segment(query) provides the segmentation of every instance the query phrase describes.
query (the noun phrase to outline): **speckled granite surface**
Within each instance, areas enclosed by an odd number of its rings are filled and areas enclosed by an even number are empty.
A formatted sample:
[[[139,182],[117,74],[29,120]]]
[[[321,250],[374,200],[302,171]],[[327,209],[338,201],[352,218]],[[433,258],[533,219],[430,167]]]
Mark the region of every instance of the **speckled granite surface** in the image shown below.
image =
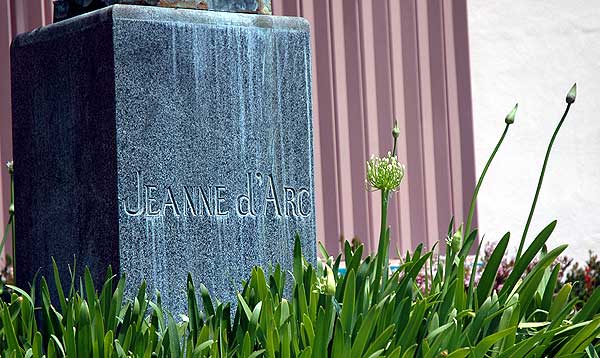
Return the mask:
[[[50,275],[50,255],[55,257],[65,276],[75,254],[79,266],[90,265],[95,279],[100,281],[108,264],[128,276],[130,294],[144,277],[151,292],[160,289],[164,304],[177,313],[185,311],[185,281],[188,271],[221,300],[231,300],[254,264],[268,268],[276,262],[291,270],[294,235],[299,232],[307,259],[316,260],[309,29],[304,19],[116,5],[16,37],[12,49],[13,113],[14,134],[18,284],[24,287],[39,268],[44,275]]]

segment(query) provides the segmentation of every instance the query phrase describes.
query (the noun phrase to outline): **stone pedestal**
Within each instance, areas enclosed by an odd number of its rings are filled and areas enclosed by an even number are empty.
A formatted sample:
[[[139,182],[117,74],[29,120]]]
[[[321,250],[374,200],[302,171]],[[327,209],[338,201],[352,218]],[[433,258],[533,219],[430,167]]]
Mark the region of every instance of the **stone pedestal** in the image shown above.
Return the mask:
[[[309,27],[304,19],[133,6],[116,5],[18,36],[11,47],[15,184],[17,278],[19,286],[26,286],[37,271],[51,278],[51,256],[55,257],[65,281],[75,256],[79,269],[88,264],[98,285],[108,265],[127,276],[130,295],[144,278],[151,292],[159,289],[165,305],[176,313],[186,311],[185,281],[188,272],[221,300],[233,300],[242,280],[247,278],[253,264],[268,268],[276,262],[291,271],[294,236],[299,233],[306,258],[315,261],[315,224]]]

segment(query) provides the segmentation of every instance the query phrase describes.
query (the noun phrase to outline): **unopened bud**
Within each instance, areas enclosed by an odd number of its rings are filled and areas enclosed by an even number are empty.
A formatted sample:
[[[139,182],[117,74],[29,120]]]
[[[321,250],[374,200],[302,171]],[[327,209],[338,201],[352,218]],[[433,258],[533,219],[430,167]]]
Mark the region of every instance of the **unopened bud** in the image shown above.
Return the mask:
[[[392,129],[392,134],[394,138],[394,139],[398,138],[400,131],[397,121],[395,121],[394,124],[393,131]]]
[[[455,252],[459,252],[462,246],[462,238],[463,240],[462,233],[462,224],[456,232],[455,232],[450,240],[450,247],[451,245],[453,251]]]
[[[328,266],[326,264],[326,275],[327,273],[326,280],[326,294],[331,295],[331,296],[335,295],[336,289],[336,284],[334,275],[332,269]]]
[[[12,214],[10,215],[14,214],[14,204],[10,204],[9,209],[9,214]]]
[[[566,102],[569,104],[571,104],[575,102],[576,96],[576,82],[571,88],[568,93],[566,97]]]
[[[9,174],[13,174],[14,170],[14,165],[13,161],[9,161],[6,163],[7,169],[8,167]]]
[[[518,109],[518,102],[508,114],[505,119],[505,123],[508,124],[513,124],[514,122],[515,117],[517,109]]]

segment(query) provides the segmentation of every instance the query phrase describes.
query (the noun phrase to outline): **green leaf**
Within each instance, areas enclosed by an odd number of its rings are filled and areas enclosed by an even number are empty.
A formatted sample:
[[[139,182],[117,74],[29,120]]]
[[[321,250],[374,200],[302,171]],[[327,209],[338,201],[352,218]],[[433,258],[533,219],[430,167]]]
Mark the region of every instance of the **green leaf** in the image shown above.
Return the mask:
[[[365,354],[367,356],[372,356],[378,352],[382,352],[387,345],[389,340],[392,337],[395,327],[393,323],[384,330],[372,341],[367,350]]]
[[[533,300],[535,294],[545,274],[546,268],[566,249],[567,245],[563,245],[554,249],[544,256],[526,277],[522,285],[518,289],[520,295],[520,299],[523,303],[522,310],[522,316],[526,313],[529,305]]]
[[[353,328],[353,322],[355,311],[355,286],[356,282],[354,270],[351,270],[348,274],[344,295],[341,316],[341,321],[345,334],[351,335]]]
[[[458,255],[460,257],[467,257],[475,240],[476,239],[478,230],[477,229],[473,229],[467,236],[462,245]]]
[[[181,358],[180,337],[178,333],[177,326],[171,314],[168,312],[168,325],[169,347],[170,353],[172,358]]]
[[[323,260],[327,260],[330,256],[322,242],[319,241],[317,244],[318,249],[323,259]]]
[[[516,327],[512,327],[501,331],[497,332],[486,337],[481,340],[475,347],[472,352],[471,356],[474,358],[483,358],[491,347],[498,341],[510,335],[514,335],[516,332]]]
[[[599,357],[594,346],[590,343],[586,349],[587,350],[585,350],[588,357],[589,358],[599,358]]]
[[[496,275],[501,264],[509,242],[510,233],[506,233],[498,243],[491,255],[486,265],[478,284],[476,293],[477,295],[477,301],[480,305],[488,297],[492,289],[494,283],[496,279]]]
[[[556,289],[556,285],[558,281],[558,277],[560,270],[560,264],[554,266],[549,276],[543,291],[543,297],[541,307],[544,310],[549,311],[552,304],[552,300]]]
[[[351,353],[350,340],[350,335],[346,334],[339,317],[336,320],[333,338],[332,353],[332,358],[344,358],[349,357]]]
[[[34,336],[33,344],[32,348],[33,352],[33,357],[36,358],[42,358],[43,353],[42,346],[42,336],[40,332],[36,332]]]
[[[554,300],[553,300],[552,304],[548,313],[548,318],[550,321],[554,321],[565,306],[569,298],[572,286],[569,282],[562,287],[556,295]]]
[[[252,318],[252,311],[242,296],[238,292],[237,297],[239,302],[248,321],[250,322]]]
[[[56,287],[62,312],[66,312],[67,310],[67,306],[65,297],[58,269],[56,262],[52,256],[52,261],[54,280]]]
[[[591,322],[587,324],[576,334],[567,341],[558,352],[557,356],[560,356],[573,353],[583,353],[584,351],[592,342],[600,332],[600,318],[597,318]]]
[[[367,313],[360,326],[357,333],[353,343],[351,353],[352,351],[351,357],[361,357],[364,350],[373,330],[378,311],[376,307],[372,307]]]
[[[381,356],[384,351],[384,349],[381,349],[367,356],[367,358],[375,358]]]
[[[112,330],[110,330],[105,334],[103,343],[104,349],[104,358],[108,358],[112,357],[113,347],[113,334]]]
[[[248,358],[254,358],[258,357],[264,353],[265,351],[265,349],[261,349],[261,350],[256,351],[251,354],[250,355]]]
[[[8,306],[2,302],[0,306],[2,313],[2,327],[5,335],[9,350],[14,350],[17,357],[22,357],[23,355],[20,348],[15,331],[10,314]]]
[[[200,292],[203,303],[203,307],[205,311],[208,316],[214,316],[215,312],[211,297],[210,296],[209,292],[205,285],[201,283],[200,286]]]
[[[87,298],[88,302],[92,303],[93,304],[97,298],[96,291],[95,293],[95,288],[91,274],[91,273],[88,267],[86,265],[84,273],[84,278],[86,293]]]
[[[452,321],[439,327],[433,330],[431,330],[427,336],[427,340],[432,341],[439,335],[445,332],[454,326],[457,323],[454,321]]]
[[[447,358],[464,358],[468,356],[471,351],[471,349],[467,347],[462,347],[464,348],[460,348],[454,351],[447,356]]]
[[[66,355],[63,347],[60,341],[56,335],[52,334],[51,337],[52,342],[53,340],[54,345],[60,352],[62,357],[66,357]]]
[[[600,308],[600,289],[595,289],[593,293],[588,300],[584,305],[581,310],[577,313],[573,319],[573,323],[577,323],[588,320],[596,314]]]
[[[294,246],[293,263],[293,275],[296,283],[301,283],[303,276],[303,260],[301,248],[301,242],[300,237],[298,233],[296,233],[295,238]]]
[[[314,346],[318,349],[313,352],[314,358],[320,357],[325,358],[327,355],[327,350],[322,348],[327,346],[330,340],[329,332],[329,328],[331,324],[332,312],[330,307],[326,311],[323,307],[319,307],[319,312],[317,316],[317,323],[315,329],[315,337]]]
[[[123,275],[119,281],[115,290],[113,294],[112,299],[110,302],[110,308],[108,317],[106,317],[107,323],[107,329],[115,331],[117,323],[117,316],[121,309],[123,297],[125,286],[125,276]]]
[[[414,344],[408,348],[402,356],[402,358],[412,358],[414,357],[417,350],[418,346],[417,344]]]
[[[545,227],[537,236],[520,258],[518,258],[511,273],[505,282],[499,294],[500,297],[504,296],[510,293],[529,265],[533,261],[535,257],[545,244],[555,227],[557,222],[555,220]]]
[[[31,296],[26,292],[20,288],[9,284],[6,284],[6,287],[10,288],[15,291],[19,293],[22,296],[33,306],[34,306],[34,302]]]

